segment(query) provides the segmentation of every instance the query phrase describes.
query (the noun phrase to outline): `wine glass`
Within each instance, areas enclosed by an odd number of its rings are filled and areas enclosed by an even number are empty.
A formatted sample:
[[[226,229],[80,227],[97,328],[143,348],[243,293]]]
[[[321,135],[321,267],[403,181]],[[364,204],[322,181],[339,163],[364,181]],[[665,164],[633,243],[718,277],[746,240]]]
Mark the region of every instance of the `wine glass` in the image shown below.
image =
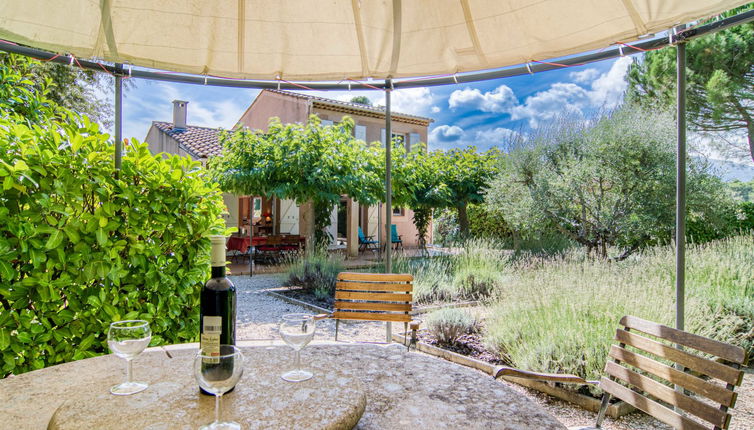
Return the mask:
[[[108,345],[110,350],[117,356],[125,359],[127,363],[127,377],[126,381],[111,388],[111,393],[117,395],[128,395],[137,393],[142,391],[149,387],[147,383],[133,381],[132,360],[138,355],[147,347],[151,340],[151,330],[147,321],[141,320],[126,320],[111,323],[108,332]]]
[[[243,364],[244,358],[240,350],[232,345],[221,345],[219,354],[200,350],[194,360],[194,375],[200,387],[206,391],[215,395],[215,421],[202,427],[199,430],[236,430],[241,429],[240,424],[230,421],[221,421],[221,397],[235,386],[243,374]]]
[[[279,324],[279,332],[284,342],[294,349],[295,355],[294,369],[281,375],[282,379],[291,382],[300,382],[310,379],[313,375],[311,372],[301,369],[300,351],[313,339],[315,331],[315,320],[313,315],[298,313],[289,314],[283,315]]]

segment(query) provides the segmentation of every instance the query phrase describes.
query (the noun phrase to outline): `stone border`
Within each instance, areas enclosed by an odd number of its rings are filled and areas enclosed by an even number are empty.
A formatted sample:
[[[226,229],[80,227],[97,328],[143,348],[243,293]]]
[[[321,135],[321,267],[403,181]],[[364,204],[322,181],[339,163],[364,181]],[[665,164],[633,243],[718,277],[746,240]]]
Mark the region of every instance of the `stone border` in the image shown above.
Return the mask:
[[[560,387],[543,382],[524,378],[518,378],[510,376],[502,376],[503,380],[536,390],[581,407],[589,411],[597,413],[600,407],[601,400]],[[481,371],[494,377],[501,366],[495,365],[431,345],[418,340],[417,349],[422,352],[445,359],[449,361]],[[634,407],[622,401],[618,401],[607,408],[606,415],[616,419],[634,411]],[[406,338],[405,334],[393,334],[393,341],[405,344]]]

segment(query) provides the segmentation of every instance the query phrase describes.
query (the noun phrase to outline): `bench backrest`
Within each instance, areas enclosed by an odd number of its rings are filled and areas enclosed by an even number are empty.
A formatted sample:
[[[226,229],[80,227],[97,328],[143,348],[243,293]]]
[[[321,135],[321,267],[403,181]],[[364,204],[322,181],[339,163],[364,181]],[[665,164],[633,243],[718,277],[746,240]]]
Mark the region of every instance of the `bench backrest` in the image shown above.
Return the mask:
[[[413,275],[407,274],[387,274],[340,272],[337,278],[335,294],[335,311],[332,316],[334,319],[402,322],[406,323],[411,321],[410,313],[412,306]]]
[[[742,348],[631,316],[626,316],[621,319],[615,338],[620,344],[611,346],[605,372],[609,376],[601,378],[600,386],[603,390],[666,423],[678,429],[727,429],[730,422],[730,415],[727,411],[735,405],[737,395],[733,389],[743,381],[743,371],[739,368],[747,362],[746,352]],[[699,419],[693,419],[673,411],[674,406]],[[674,383],[691,392],[693,396],[674,390]],[[707,358],[710,356],[718,357],[718,360]],[[679,366],[687,371],[677,370]],[[698,398],[705,398],[710,401],[703,401]],[[674,346],[679,344],[683,349]],[[630,390],[627,385],[635,388]]]

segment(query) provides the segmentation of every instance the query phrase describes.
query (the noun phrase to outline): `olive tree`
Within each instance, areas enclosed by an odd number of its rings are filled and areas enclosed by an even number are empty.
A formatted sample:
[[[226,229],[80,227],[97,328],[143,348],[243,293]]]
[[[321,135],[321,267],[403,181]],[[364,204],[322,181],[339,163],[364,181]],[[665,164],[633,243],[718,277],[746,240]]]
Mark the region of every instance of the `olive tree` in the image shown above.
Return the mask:
[[[675,220],[675,123],[670,113],[626,105],[585,125],[582,121],[563,119],[553,128],[535,136],[529,146],[513,151],[500,165],[500,172],[487,191],[487,204],[504,212],[510,224],[522,227],[549,221],[563,234],[602,258],[608,258],[609,248],[614,246],[620,249],[617,259],[623,259],[644,245],[669,240]],[[688,191],[688,213],[703,217],[712,225],[720,218],[717,214],[726,207],[726,194],[720,181],[707,173],[695,160],[689,158]]]

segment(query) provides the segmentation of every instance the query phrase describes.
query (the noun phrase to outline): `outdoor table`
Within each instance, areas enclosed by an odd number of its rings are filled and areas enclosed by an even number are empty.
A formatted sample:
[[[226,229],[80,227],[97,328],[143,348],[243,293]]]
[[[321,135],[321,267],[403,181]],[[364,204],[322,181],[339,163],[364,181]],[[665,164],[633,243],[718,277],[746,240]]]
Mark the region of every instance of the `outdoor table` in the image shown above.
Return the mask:
[[[244,429],[279,428],[323,429],[378,429],[414,428],[483,429],[566,429],[563,425],[532,402],[500,382],[480,372],[417,352],[405,353],[405,347],[395,344],[388,346],[370,344],[318,343],[309,345],[302,353],[302,364],[314,373],[314,378],[300,383],[287,383],[278,376],[292,364],[292,350],[284,345],[239,342],[245,357],[245,372],[235,390],[223,397],[223,418],[239,421]],[[214,403],[212,397],[199,395],[191,364],[198,345],[188,344],[149,349],[134,360],[134,379],[149,382],[148,390],[129,396],[112,396],[108,389],[123,380],[125,361],[112,355],[81,360],[0,380],[0,428],[46,429],[87,428],[109,429],[164,428],[193,429],[212,421]]]
[[[232,236],[228,239],[226,247],[228,251],[235,250],[240,252],[245,253],[251,245],[251,240],[249,236]]]

